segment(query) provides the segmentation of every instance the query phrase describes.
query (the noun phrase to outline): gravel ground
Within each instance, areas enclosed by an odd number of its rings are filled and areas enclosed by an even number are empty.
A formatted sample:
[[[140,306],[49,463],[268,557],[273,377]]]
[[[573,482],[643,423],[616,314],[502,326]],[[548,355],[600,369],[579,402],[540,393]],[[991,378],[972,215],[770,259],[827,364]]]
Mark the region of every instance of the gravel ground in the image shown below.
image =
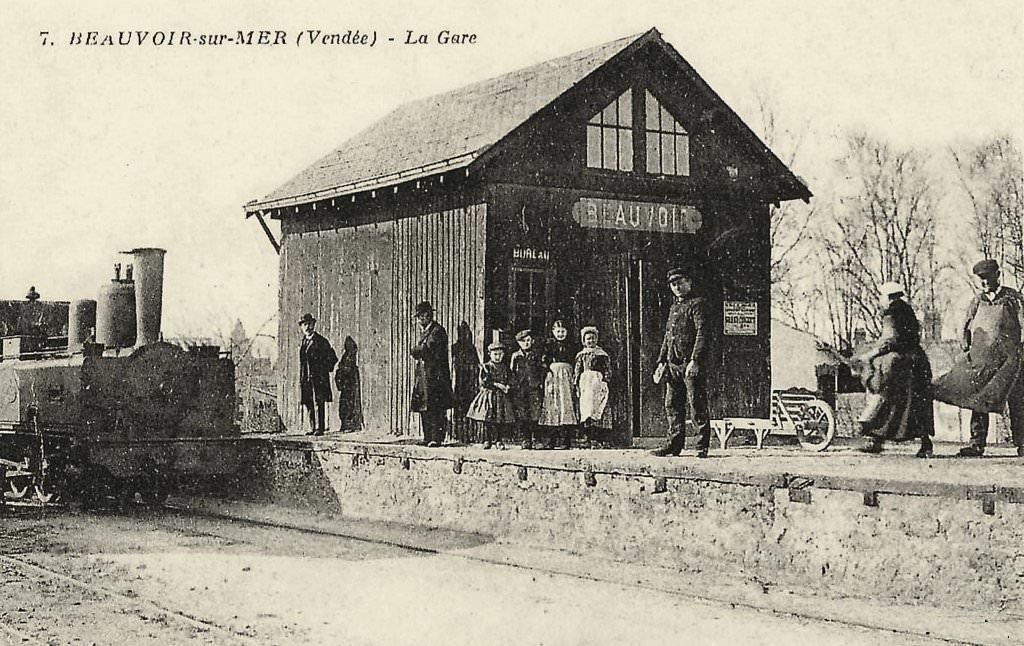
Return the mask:
[[[674,644],[931,644],[934,640],[859,627],[767,613],[604,580],[580,573],[575,576],[461,557],[481,547],[479,537],[443,536],[453,551],[443,553],[397,546],[416,543],[415,530],[407,528],[388,542],[389,528],[373,527],[373,539],[352,539],[167,511],[123,515],[71,513],[20,506],[0,519],[0,643],[29,644]]]

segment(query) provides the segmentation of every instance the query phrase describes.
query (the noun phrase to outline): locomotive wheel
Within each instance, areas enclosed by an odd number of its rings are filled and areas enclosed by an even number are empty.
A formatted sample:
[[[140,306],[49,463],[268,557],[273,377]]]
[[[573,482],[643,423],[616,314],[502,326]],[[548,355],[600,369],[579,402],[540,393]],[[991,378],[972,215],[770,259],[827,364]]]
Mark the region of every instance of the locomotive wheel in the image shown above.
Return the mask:
[[[831,406],[822,400],[814,399],[807,402],[803,408],[800,419],[796,426],[797,437],[801,447],[806,450],[819,452],[825,450],[834,438],[836,424]]]

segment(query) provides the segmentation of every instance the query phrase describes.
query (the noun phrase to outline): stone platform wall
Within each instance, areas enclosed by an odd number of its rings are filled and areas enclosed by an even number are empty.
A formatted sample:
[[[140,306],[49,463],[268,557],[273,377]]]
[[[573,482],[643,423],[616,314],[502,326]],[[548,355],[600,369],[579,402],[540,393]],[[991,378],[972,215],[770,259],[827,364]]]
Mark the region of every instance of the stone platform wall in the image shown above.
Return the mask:
[[[658,462],[656,470],[633,461],[535,458],[523,453],[507,459],[501,454],[463,449],[429,450],[413,447],[343,445],[322,446],[275,444],[263,475],[274,501],[343,515],[347,518],[397,522],[490,534],[500,541],[546,547],[692,571],[719,572],[731,578],[752,579],[783,588],[820,589],[832,595],[898,599],[904,603],[920,601],[941,606],[1024,612],[1024,503],[1024,492],[980,487],[890,483],[846,478],[809,480],[789,475],[700,474],[678,461]]]

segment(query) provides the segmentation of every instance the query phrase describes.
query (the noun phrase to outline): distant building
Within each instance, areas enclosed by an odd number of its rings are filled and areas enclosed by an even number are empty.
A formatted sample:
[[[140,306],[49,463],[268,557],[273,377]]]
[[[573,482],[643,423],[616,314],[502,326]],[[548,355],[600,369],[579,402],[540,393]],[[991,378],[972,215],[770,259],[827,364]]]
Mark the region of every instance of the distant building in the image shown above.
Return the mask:
[[[14,337],[4,344],[16,356],[26,352],[41,352],[66,349],[67,343],[69,312],[69,301],[43,301],[33,285],[28,292],[24,300],[0,300],[0,337]]]

